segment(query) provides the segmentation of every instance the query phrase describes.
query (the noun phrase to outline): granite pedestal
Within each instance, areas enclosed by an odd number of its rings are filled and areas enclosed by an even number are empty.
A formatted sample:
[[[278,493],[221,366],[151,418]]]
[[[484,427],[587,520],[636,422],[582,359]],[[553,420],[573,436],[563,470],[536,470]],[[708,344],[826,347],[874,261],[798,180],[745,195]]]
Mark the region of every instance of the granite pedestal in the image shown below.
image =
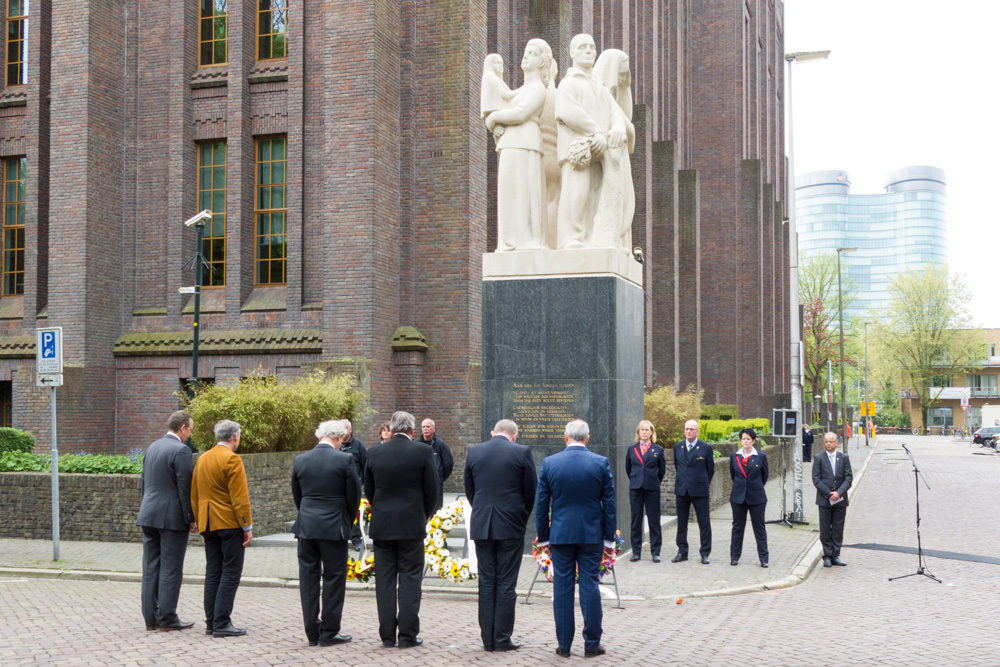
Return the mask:
[[[615,482],[618,528],[627,539],[629,523],[628,483],[624,468],[626,450],[634,441],[635,429],[643,414],[643,292],[639,285],[616,275],[570,277],[504,278],[483,280],[482,438],[487,439],[494,424],[501,418],[513,418],[519,426],[518,442],[532,448],[539,469],[543,458],[564,449],[563,431],[567,422],[575,418],[586,420],[591,430],[589,449],[609,458]],[[526,545],[530,545],[536,533],[534,516],[530,517]]]

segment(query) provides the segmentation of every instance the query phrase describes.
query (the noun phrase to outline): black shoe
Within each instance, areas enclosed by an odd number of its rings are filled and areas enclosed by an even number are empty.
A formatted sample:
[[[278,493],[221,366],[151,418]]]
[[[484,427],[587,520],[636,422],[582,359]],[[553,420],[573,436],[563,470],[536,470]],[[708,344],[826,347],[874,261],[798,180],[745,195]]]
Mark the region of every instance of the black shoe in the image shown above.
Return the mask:
[[[212,635],[214,637],[229,637],[242,636],[246,634],[246,629],[234,627],[230,622],[228,625],[218,628],[214,628]]]
[[[602,645],[598,645],[595,649],[589,650],[585,650],[585,657],[588,658],[595,657],[606,654],[606,648]]]
[[[734,558],[735,559],[731,559],[731,566],[735,566],[738,565],[739,560]]]
[[[389,640],[383,640],[383,647],[386,648],[395,648],[396,644],[395,641]]]
[[[681,554],[679,553],[673,557],[671,561],[672,563],[676,563],[688,560],[688,556],[685,554]]]
[[[205,634],[209,636],[212,636],[213,634],[213,629],[211,626],[207,626],[206,629]]]
[[[829,557],[824,556],[823,559],[823,566],[827,568],[831,567],[832,565],[831,558]]]
[[[636,553],[632,553],[634,554],[629,558],[630,562],[635,562],[640,560],[640,555]]]
[[[489,646],[485,645],[483,647],[484,651],[488,652],[492,652],[494,651],[494,647],[493,646]]]
[[[193,627],[193,622],[184,622],[179,620],[169,624],[162,624],[157,626],[158,630],[166,632],[167,631],[184,630]]]
[[[327,640],[320,640],[319,643],[320,646],[330,646],[334,645],[347,643],[352,641],[352,637],[348,635],[344,635],[339,633],[331,638]]]
[[[652,561],[653,563],[657,563],[661,562],[661,559],[659,555],[653,555],[652,557]]]
[[[763,568],[768,568],[769,566],[768,562],[766,561],[762,561],[759,565]]]
[[[398,648],[403,649],[412,648],[422,646],[423,642],[422,638],[415,638],[412,640],[407,641],[401,640],[398,643]]]
[[[570,649],[566,649],[556,648],[555,653],[561,657],[568,658],[572,655]]]
[[[319,643],[318,639],[309,639],[308,641],[308,645],[312,647],[317,646]]]
[[[147,625],[146,627],[146,631],[156,631],[159,627],[155,625]]]
[[[522,644],[523,643],[511,640],[504,644],[499,644],[494,646],[493,650],[498,652],[518,650],[522,647]]]
[[[710,564],[710,561],[708,557],[706,556],[702,556],[701,559],[701,563],[706,565]]]
[[[848,564],[842,560],[838,557],[832,557],[831,560],[832,565],[842,566],[846,566]]]

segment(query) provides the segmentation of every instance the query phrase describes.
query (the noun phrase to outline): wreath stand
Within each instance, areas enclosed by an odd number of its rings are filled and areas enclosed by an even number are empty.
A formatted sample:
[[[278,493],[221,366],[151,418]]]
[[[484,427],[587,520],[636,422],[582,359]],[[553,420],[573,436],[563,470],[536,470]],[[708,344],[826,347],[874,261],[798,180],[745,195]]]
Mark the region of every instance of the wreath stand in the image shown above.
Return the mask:
[[[607,572],[610,572],[615,591],[615,595],[617,603],[614,608],[621,609],[625,609],[622,605],[617,582],[615,567],[610,567]],[[524,600],[523,599],[522,604],[531,604],[529,600],[533,589],[536,583],[539,583],[539,577],[543,571],[535,563],[535,574]],[[542,578],[542,582],[549,584],[552,584],[544,576]]]

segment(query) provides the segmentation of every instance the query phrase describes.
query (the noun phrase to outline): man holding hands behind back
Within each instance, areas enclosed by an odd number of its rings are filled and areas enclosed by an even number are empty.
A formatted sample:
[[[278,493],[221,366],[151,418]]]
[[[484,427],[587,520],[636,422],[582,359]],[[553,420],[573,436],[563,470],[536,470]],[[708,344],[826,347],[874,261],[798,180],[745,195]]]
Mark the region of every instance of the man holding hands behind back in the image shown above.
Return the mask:
[[[527,520],[534,506],[537,479],[533,457],[528,447],[515,444],[518,426],[512,420],[504,419],[497,422],[491,434],[491,439],[468,449],[464,476],[465,492],[472,506],[470,522],[470,537],[475,543],[479,569],[479,621],[484,648],[488,651],[506,651],[519,649],[522,643],[511,640],[515,616],[516,586],[523,548]]]
[[[298,455],[294,461],[291,487],[298,515],[292,529],[298,541],[300,595],[307,638],[310,645],[330,646],[351,641],[351,636],[340,634],[346,583],[347,544],[360,500],[360,481],[353,455],[339,450],[343,441],[351,435],[344,419],[322,422],[314,433],[320,442],[311,450]],[[320,616],[320,578],[322,572],[322,616]]]
[[[566,449],[544,459],[538,479],[536,521],[539,544],[551,555],[553,572],[553,612],[558,644],[556,654],[562,657],[569,657],[575,631],[574,616],[574,591],[578,572],[581,610],[584,622],[585,657],[599,656],[606,652],[601,643],[603,617],[599,589],[599,573],[602,556],[613,556],[616,527],[616,503],[613,479],[608,459],[586,449],[590,434],[588,424],[580,419],[567,423],[564,434]]]

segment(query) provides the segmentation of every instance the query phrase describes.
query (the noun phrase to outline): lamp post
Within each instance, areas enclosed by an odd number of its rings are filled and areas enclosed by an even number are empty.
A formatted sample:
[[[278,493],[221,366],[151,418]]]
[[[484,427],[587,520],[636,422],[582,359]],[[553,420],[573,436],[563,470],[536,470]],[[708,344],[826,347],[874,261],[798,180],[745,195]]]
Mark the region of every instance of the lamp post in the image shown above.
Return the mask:
[[[798,260],[795,203],[793,106],[792,101],[792,64],[828,58],[830,51],[826,51],[796,52],[785,54],[784,58],[787,64],[787,81],[786,90],[788,102],[787,112],[788,128],[788,166],[787,181],[789,269],[790,361],[791,406],[801,417],[803,406],[802,368],[804,355],[801,340],[798,288]],[[802,476],[802,449],[800,429],[793,442],[793,522],[805,522],[803,503]]]
[[[190,263],[195,267],[195,285],[193,289],[194,297],[193,332],[192,376],[189,380],[189,389],[193,392],[198,379],[200,296],[202,285],[202,273],[203,267],[214,270],[204,257],[203,252],[204,226],[206,222],[212,220],[212,211],[207,208],[183,223],[188,227],[194,227],[197,233],[196,242],[196,254]],[[181,288],[182,292],[190,291],[190,288]]]
[[[843,439],[844,450],[846,453],[849,441],[845,436],[847,431],[846,408],[846,387],[844,379],[844,325],[842,295],[841,268],[841,257],[843,252],[853,252],[857,251],[857,247],[841,247],[836,249],[837,255],[838,277],[838,302],[840,333],[839,339],[840,349],[840,377],[841,393],[840,414],[842,422],[841,434]]]
[[[867,400],[868,378],[868,357],[867,334],[867,328],[868,324],[867,320],[864,324],[864,352],[865,356],[864,369],[864,381],[863,400],[865,403],[865,439],[866,447],[869,447],[869,432],[868,423],[872,421],[870,411],[870,406]]]

